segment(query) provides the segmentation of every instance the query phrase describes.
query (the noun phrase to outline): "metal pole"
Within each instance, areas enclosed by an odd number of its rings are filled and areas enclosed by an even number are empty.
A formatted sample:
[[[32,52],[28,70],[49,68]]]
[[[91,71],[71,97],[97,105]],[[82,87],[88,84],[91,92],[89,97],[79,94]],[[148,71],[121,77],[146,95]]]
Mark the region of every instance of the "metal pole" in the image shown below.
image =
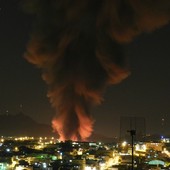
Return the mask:
[[[135,169],[134,168],[134,135],[136,135],[136,130],[131,130],[127,132],[130,132],[131,138],[132,152],[132,161],[131,164],[132,162],[132,166],[131,170]]]
[[[131,133],[132,141],[132,170],[135,168],[133,168],[134,166],[134,150],[133,152],[134,149],[133,144],[134,146],[133,142],[134,144],[133,139],[134,141],[133,136]]]

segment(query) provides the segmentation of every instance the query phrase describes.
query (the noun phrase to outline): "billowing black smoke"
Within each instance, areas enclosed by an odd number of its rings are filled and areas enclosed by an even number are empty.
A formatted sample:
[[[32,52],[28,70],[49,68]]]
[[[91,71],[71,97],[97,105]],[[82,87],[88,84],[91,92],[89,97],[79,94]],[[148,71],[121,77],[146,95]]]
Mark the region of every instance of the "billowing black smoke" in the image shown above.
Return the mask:
[[[129,42],[136,36],[143,32],[149,32],[166,24],[170,19],[170,0],[25,0],[25,9],[35,15],[36,19],[36,25],[29,42],[26,54],[26,59],[33,64],[42,69],[42,76],[48,85],[48,96],[53,106],[56,110],[56,115],[52,122],[53,129],[59,133],[61,141],[69,139],[75,140],[80,139],[84,140],[91,135],[93,128],[93,120],[90,111],[90,107],[96,104],[100,104],[102,100],[102,93],[108,85],[118,83],[129,75],[126,59],[122,53],[121,44]]]

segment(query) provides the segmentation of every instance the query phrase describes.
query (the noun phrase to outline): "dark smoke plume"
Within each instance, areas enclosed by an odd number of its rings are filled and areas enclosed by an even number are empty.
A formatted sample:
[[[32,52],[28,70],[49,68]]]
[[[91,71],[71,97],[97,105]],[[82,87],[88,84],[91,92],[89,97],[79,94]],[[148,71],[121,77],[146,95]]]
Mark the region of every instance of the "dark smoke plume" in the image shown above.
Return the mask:
[[[168,23],[170,19],[170,0],[26,0],[24,7],[26,10],[35,15],[36,19],[36,26],[29,41],[26,55],[26,59],[31,63],[42,69],[42,76],[49,87],[48,96],[52,105],[56,110],[56,115],[52,122],[53,129],[59,134],[61,140],[67,140],[69,139],[76,140],[80,139],[85,140],[91,135],[93,128],[93,119],[90,113],[90,108],[94,105],[102,103],[102,94],[106,87],[113,84],[118,83],[129,75],[126,59],[122,53],[121,44],[130,42],[136,36],[143,32],[149,32]]]

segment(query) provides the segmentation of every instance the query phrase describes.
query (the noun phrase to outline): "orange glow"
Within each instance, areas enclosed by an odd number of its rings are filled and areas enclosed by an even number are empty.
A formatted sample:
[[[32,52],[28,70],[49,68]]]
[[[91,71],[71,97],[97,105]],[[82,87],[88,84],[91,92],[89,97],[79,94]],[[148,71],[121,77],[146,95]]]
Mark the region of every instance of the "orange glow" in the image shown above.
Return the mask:
[[[93,121],[90,116],[86,115],[88,114],[84,112],[82,108],[77,106],[76,109],[80,124],[79,122],[79,128],[78,130],[82,140],[86,140],[91,134],[93,130]]]
[[[58,118],[54,118],[52,121],[52,127],[55,133],[56,131],[59,135],[59,140],[62,141],[68,140],[77,141],[78,139],[76,135],[76,134],[71,135],[69,139],[64,135],[63,131],[64,127],[63,128],[64,124],[62,118],[63,117]]]

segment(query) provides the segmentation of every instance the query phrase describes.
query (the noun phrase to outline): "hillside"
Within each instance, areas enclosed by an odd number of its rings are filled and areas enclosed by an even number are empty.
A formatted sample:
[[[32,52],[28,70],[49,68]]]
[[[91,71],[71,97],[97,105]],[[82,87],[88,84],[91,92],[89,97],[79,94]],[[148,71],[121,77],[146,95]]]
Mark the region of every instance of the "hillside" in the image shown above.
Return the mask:
[[[5,114],[0,115],[0,136],[31,136],[38,137],[42,136],[42,137],[46,136],[48,137],[55,136],[56,138],[57,134],[54,133],[50,125],[44,124],[39,123],[34,120],[30,117],[22,113],[20,113],[15,115]],[[113,139],[99,134],[95,134],[95,133],[88,139],[91,141],[111,142],[113,141]]]
[[[18,113],[20,114],[12,115],[6,114],[0,115],[0,135],[3,136],[39,136],[50,136],[55,135],[52,133],[52,129],[49,125],[43,124],[38,123],[28,116],[22,113]]]

